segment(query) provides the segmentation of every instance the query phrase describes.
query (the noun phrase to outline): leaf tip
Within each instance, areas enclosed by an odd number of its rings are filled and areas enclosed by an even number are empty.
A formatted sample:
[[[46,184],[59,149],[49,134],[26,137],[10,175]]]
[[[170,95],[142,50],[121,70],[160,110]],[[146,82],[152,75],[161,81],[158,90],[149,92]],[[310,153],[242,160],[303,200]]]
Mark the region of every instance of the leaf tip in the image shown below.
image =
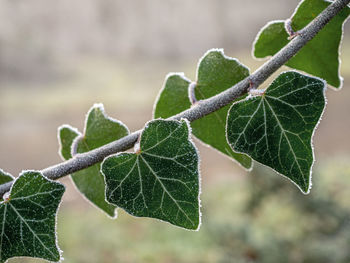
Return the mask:
[[[161,88],[158,93],[154,102],[152,111],[152,115],[153,119],[155,119],[160,117],[164,117],[163,115],[158,112],[157,107],[163,93],[166,89],[170,80],[173,78],[177,77],[188,83],[188,86],[191,82],[191,80],[190,79],[186,77],[184,72],[171,72],[166,75]]]
[[[266,23],[258,32],[253,42],[251,51],[251,55],[255,60],[262,61],[269,57],[270,56],[259,55],[257,52],[257,47],[258,41],[259,41],[262,34],[263,33],[271,26],[275,24],[282,23],[284,24],[285,20],[274,20]]]

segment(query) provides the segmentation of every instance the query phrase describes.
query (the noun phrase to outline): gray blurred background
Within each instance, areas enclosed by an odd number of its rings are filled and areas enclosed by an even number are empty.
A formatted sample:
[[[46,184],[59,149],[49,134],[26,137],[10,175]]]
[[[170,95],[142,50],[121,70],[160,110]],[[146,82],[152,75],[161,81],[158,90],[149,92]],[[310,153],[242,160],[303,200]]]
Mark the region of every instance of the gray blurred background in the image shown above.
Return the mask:
[[[251,47],[257,33],[268,21],[289,18],[299,1],[289,0],[240,1],[236,0],[136,0],[127,1],[113,0],[56,1],[38,0],[0,0],[0,167],[16,176],[22,169],[41,169],[60,162],[56,132],[59,125],[68,123],[82,130],[86,112],[96,102],[104,103],[107,114],[126,123],[131,130],[139,129],[151,118],[153,103],[168,72],[185,72],[188,77],[194,78],[198,59],[210,48],[224,48],[227,55],[237,58],[253,71],[263,63],[251,58]],[[60,212],[58,224],[59,242],[67,262],[350,262],[350,142],[348,138],[350,86],[350,26],[346,24],[341,57],[343,62],[341,72],[345,80],[343,90],[339,92],[327,90],[328,106],[314,140],[317,160],[313,177],[314,186],[310,195],[304,196],[287,180],[257,165],[255,171],[247,174],[235,164],[213,151],[198,144],[202,158],[203,208],[203,224],[199,233],[188,232],[150,219],[135,219],[120,210],[118,219],[114,221],[107,218],[79,196],[68,178],[61,179],[68,187]]]

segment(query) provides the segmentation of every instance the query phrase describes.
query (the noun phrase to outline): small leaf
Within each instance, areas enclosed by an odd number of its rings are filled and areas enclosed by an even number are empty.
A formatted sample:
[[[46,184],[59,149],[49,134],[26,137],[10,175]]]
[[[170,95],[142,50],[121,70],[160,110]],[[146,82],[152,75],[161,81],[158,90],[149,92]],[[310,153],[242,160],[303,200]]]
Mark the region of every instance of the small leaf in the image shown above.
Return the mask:
[[[198,229],[200,224],[199,197],[200,188],[199,181],[199,159],[197,151],[194,145],[190,140],[190,131],[189,124],[184,120],[180,121],[154,120],[147,124],[141,135],[140,150],[136,153],[122,153],[106,158],[102,164],[101,170],[105,177],[106,185],[106,197],[107,201],[120,207],[132,215],[139,217],[147,217],[156,218],[187,229]]]
[[[342,38],[343,30],[343,26],[350,13],[350,8],[346,7],[336,16],[308,43],[292,58],[285,64],[290,67],[301,70],[324,79],[331,85],[337,88],[341,87],[341,78],[339,72],[340,65],[339,56],[340,43]],[[284,26],[284,21],[274,21],[267,24],[258,35],[254,45],[254,49],[253,53],[256,58],[262,58],[276,54],[281,49],[289,42],[287,33]],[[328,6],[330,2],[322,0],[304,0],[297,8],[292,18],[292,29],[296,32],[302,29]]]
[[[68,159],[72,158],[71,149],[74,139],[80,135],[81,135],[79,131],[76,129],[68,125],[63,125],[59,128],[58,135],[59,141],[60,146],[59,153],[64,160],[68,160]]]
[[[63,128],[59,130],[59,135],[61,146],[61,152],[64,157],[68,157],[67,151],[75,145],[77,154],[87,152],[111,142],[119,139],[129,134],[127,127],[119,121],[112,119],[105,115],[103,105],[99,104],[95,104],[90,110],[87,116],[85,127],[84,135],[80,135],[77,130],[68,126],[62,126]],[[115,218],[115,206],[107,203],[105,199],[105,186],[104,179],[100,171],[100,162],[90,167],[75,173],[71,175],[72,180],[80,192],[91,202],[110,216]]]
[[[0,170],[0,184],[3,184],[11,181],[15,179],[14,178],[11,174],[7,173],[1,169]]]
[[[218,50],[214,49],[207,52],[199,62],[195,92],[197,100],[205,99],[213,96],[231,87],[249,75],[249,69],[242,65],[238,60],[225,56],[222,50]],[[246,155],[233,152],[227,143],[225,133],[225,127],[228,109],[231,106],[229,105],[221,109],[192,123],[192,133],[205,144],[211,146],[217,150],[235,160],[245,168],[250,169],[252,165],[251,159]],[[167,76],[164,87],[161,92],[156,102],[154,112],[154,118],[167,118],[183,111],[191,107],[190,101],[188,97],[188,87],[191,81],[179,74],[172,74]]]
[[[305,193],[309,192],[311,185],[311,168],[314,160],[312,144],[312,136],[323,112],[325,105],[324,89],[326,84],[322,80],[306,76],[296,72],[287,72],[281,74],[269,87],[264,94],[241,101],[233,104],[229,112],[227,123],[227,138],[229,143],[235,151],[242,152],[247,154],[257,161],[270,167],[291,180]]]
[[[46,179],[40,172],[30,171],[25,171],[16,180],[12,186],[9,198],[0,203],[0,223],[1,227],[0,244],[0,262],[5,262],[8,258],[23,256],[35,257],[57,262],[61,260],[60,250],[56,243],[56,215],[65,187],[60,183]]]
[[[163,89],[161,91],[157,100],[155,104],[154,113],[154,118],[166,118],[170,117],[190,108],[191,104],[188,95],[188,87],[191,81],[185,77],[183,73],[169,73],[166,77]]]

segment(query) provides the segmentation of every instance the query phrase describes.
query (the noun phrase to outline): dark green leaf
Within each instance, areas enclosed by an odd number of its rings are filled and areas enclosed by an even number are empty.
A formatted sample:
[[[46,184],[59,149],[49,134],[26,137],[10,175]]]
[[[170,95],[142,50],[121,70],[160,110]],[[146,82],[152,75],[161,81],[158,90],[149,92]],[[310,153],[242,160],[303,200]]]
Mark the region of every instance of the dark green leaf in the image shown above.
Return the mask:
[[[11,189],[9,197],[0,203],[0,223],[1,227],[0,244],[0,262],[4,262],[11,257],[25,256],[42,258],[48,260],[57,262],[61,260],[60,250],[56,243],[56,215],[65,187],[60,183],[46,179],[40,172],[26,171],[19,176],[14,183]]]
[[[102,164],[101,170],[105,177],[106,185],[106,197],[107,201],[120,207],[132,215],[140,217],[147,217],[156,218],[187,229],[198,229],[200,224],[199,199],[200,186],[199,183],[199,163],[197,150],[194,145],[190,140],[189,124],[185,120],[179,121],[155,120],[147,124],[141,135],[140,148],[136,153],[122,153],[106,158]]]
[[[227,124],[227,137],[229,143],[235,151],[242,152],[247,154],[257,161],[270,167],[291,180],[305,193],[309,192],[311,185],[311,168],[314,160],[312,144],[312,136],[323,112],[325,105],[324,89],[326,84],[322,80],[306,76],[296,72],[287,72],[280,75],[261,96],[256,96],[233,104],[229,112]]]
[[[92,107],[87,115],[85,127],[84,135],[78,135],[76,130],[67,126],[63,126],[64,130],[59,132],[61,145],[61,149],[71,149],[72,143],[76,149],[72,149],[78,153],[83,153],[94,149],[121,138],[129,134],[127,127],[119,121],[112,119],[105,115],[103,107],[100,103]],[[91,202],[110,216],[115,218],[115,206],[107,203],[105,199],[105,186],[104,179],[100,171],[100,163],[99,163],[90,167],[75,173],[71,175],[74,183],[82,194]],[[72,139],[75,135],[74,143]]]
[[[225,56],[222,50],[209,50],[200,61],[197,71],[197,78],[195,90],[197,100],[205,99],[213,96],[231,87],[249,75],[249,70],[235,59]],[[225,127],[228,109],[231,106],[229,105],[201,119],[195,121],[191,124],[193,134],[204,143],[211,146],[217,150],[235,160],[248,170],[252,165],[251,159],[246,155],[233,152],[227,143],[225,135]],[[166,79],[164,87],[161,92],[155,106],[154,114],[154,118],[167,118],[183,111],[191,107],[190,101],[188,97],[188,88],[190,81],[180,74],[170,74]]]
[[[341,87],[341,78],[339,74],[340,63],[339,58],[339,52],[340,44],[343,32],[343,25],[350,13],[350,8],[346,7],[336,16],[307,44],[291,59],[285,65],[300,70],[319,77],[326,80],[329,84],[337,88]],[[289,42],[287,33],[284,27],[284,21],[273,21],[265,26],[258,35],[254,45],[254,57],[261,58],[274,55]],[[301,2],[292,18],[292,28],[294,32],[302,29],[330,4],[328,1],[320,0],[305,0]]]

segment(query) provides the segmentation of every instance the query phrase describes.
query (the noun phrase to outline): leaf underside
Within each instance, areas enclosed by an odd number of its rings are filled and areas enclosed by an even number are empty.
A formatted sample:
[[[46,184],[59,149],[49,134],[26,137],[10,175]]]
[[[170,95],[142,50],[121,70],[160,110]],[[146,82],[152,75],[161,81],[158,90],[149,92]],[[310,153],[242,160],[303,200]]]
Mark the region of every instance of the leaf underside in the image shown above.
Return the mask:
[[[269,87],[263,95],[247,99],[233,104],[229,112],[227,124],[227,138],[229,143],[235,151],[246,153],[255,160],[274,169],[294,182],[304,193],[308,192],[311,186],[311,168],[314,161],[312,143],[312,136],[323,112],[325,105],[325,99],[324,95],[325,83],[318,79],[306,76],[296,72],[285,72],[280,75]]]
[[[205,99],[213,96],[231,87],[249,75],[249,70],[236,60],[225,56],[222,50],[209,50],[200,61],[197,71],[197,77],[195,91],[196,99],[199,100]],[[246,169],[250,169],[252,165],[251,159],[244,154],[235,153],[227,143],[226,139],[225,130],[227,114],[230,105],[191,123],[192,133],[200,140],[204,143],[212,147],[236,161]],[[164,86],[156,103],[154,113],[154,118],[167,118],[177,114],[191,107],[190,101],[188,97],[188,88],[190,81],[180,74],[171,74],[166,78]]]
[[[126,126],[120,122],[112,119],[106,116],[102,105],[94,105],[90,110],[87,117],[84,135],[80,136],[73,128],[65,127],[65,129],[71,130],[65,132],[66,137],[60,136],[61,147],[63,149],[67,148],[71,149],[73,143],[77,143],[77,153],[82,153],[87,152],[111,142],[119,139],[129,134],[129,132]],[[99,208],[106,212],[109,216],[114,217],[116,207],[113,205],[106,202],[105,197],[105,185],[103,176],[100,171],[100,162],[90,167],[72,174],[71,176],[74,183],[80,192],[90,201]],[[75,135],[75,141],[71,140]],[[60,132],[60,135],[64,134]]]
[[[310,74],[324,79],[332,86],[337,88],[341,87],[341,78],[339,74],[340,61],[339,60],[339,52],[340,44],[343,32],[343,25],[350,13],[350,8],[346,7],[336,16],[309,42],[292,58],[285,64],[289,67],[304,71]],[[283,21],[277,21],[267,24],[259,34],[254,45],[254,56],[257,58],[262,58],[276,54],[281,49],[289,43],[288,35],[285,29]],[[304,0],[298,7],[292,19],[292,27],[295,32],[302,29],[327,7],[330,3],[323,0]]]
[[[106,158],[103,163],[101,170],[105,177],[106,185],[106,200],[122,208],[130,214],[139,217],[147,217],[156,218],[184,228],[194,230],[199,228],[200,223],[199,200],[199,159],[197,151],[194,145],[189,139],[190,130],[187,121],[178,121],[154,120],[147,124],[141,135],[140,146],[140,153],[122,153]]]
[[[41,258],[48,260],[58,262],[61,258],[60,251],[56,244],[56,215],[65,187],[60,183],[51,181],[45,178],[41,173],[29,171],[21,174],[14,183],[11,189],[9,200],[0,203],[0,225],[1,229],[0,240],[0,262],[4,262],[11,257],[25,256]]]

